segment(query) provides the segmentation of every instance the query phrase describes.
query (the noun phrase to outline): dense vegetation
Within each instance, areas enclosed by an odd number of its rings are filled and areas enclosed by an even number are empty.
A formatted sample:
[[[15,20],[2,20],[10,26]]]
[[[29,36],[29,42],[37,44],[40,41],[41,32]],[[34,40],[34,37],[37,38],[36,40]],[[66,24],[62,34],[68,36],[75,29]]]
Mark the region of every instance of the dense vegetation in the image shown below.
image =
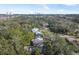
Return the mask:
[[[66,40],[68,38],[64,38],[60,37],[61,33],[63,35],[69,35],[74,36],[78,38],[79,38],[79,17],[76,16],[79,16],[79,15],[16,15],[16,17],[12,17],[11,19],[11,17],[5,20],[2,20],[1,18],[0,23],[0,52],[1,56],[3,54],[7,54],[5,55],[9,54],[12,55],[10,54],[14,55],[16,54],[20,55],[22,54],[27,55],[32,53],[28,50],[31,40],[34,39],[35,35],[34,34],[31,30],[35,27],[40,29],[42,31],[44,40],[44,48],[42,52],[41,51],[39,47],[35,47],[35,52],[33,53],[38,54],[53,55],[66,54],[64,55],[74,54],[78,54],[79,52],[79,48],[74,45],[70,43]]]

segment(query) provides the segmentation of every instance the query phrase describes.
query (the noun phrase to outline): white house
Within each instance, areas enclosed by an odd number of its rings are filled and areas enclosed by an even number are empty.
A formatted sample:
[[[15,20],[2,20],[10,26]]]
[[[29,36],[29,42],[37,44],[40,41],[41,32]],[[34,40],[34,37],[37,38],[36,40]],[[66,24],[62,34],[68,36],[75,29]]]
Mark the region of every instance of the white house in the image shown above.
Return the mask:
[[[35,33],[40,30],[38,28],[34,28],[33,27],[32,32]]]

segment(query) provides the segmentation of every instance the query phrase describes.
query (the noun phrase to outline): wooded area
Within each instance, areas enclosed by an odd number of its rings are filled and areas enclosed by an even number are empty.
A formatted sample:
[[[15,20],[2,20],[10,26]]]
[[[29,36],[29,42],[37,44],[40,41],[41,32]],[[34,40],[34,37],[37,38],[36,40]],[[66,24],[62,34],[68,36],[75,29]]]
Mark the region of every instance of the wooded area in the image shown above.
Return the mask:
[[[64,37],[60,37],[60,35],[64,35],[73,36],[76,38],[78,38],[76,43],[79,43],[78,41],[79,39],[79,15],[72,14],[68,15],[63,15],[59,14],[55,15],[51,14],[43,15],[45,14],[41,15],[43,14],[37,14],[33,15],[9,15],[11,16],[7,18],[7,16],[5,20],[4,19],[0,19],[0,54],[3,55],[31,55],[31,52],[29,51],[29,47],[31,43],[32,39],[36,38],[35,37],[35,35],[32,31],[33,28],[39,28],[40,30],[43,34],[44,43],[43,41],[44,46],[42,48],[42,52],[39,47],[38,48],[36,45],[35,50],[33,53],[36,55],[43,55],[41,54],[46,55],[68,55],[79,54],[79,47],[77,47],[73,44],[70,42],[66,40],[68,39]],[[3,17],[5,17],[4,15]]]

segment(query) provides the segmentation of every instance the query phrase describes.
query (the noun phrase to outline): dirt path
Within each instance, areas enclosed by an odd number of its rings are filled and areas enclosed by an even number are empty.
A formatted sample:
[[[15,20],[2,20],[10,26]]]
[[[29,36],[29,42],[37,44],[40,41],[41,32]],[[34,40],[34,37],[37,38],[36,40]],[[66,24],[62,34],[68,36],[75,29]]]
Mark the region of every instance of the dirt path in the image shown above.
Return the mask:
[[[60,37],[67,38],[70,42],[75,40],[79,40],[79,38],[77,38],[74,36],[64,35],[60,35]]]
[[[60,37],[67,38],[65,39],[74,45],[78,48],[79,48],[79,38],[77,38],[74,36],[64,35],[60,35]]]

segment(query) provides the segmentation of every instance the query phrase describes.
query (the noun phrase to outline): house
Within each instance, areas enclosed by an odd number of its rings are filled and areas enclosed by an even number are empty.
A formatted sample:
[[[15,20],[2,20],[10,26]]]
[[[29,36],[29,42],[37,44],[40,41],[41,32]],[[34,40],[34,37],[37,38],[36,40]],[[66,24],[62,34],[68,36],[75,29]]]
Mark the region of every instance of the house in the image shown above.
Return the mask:
[[[36,46],[40,47],[41,51],[42,52],[44,44],[43,43],[44,39],[43,41],[43,35],[41,31],[37,28],[33,28],[32,31],[35,35],[35,39],[32,39],[32,41],[30,41],[30,45],[29,50],[33,56],[35,53],[35,48]]]
[[[34,41],[32,41],[34,45],[39,45],[43,44],[43,36],[41,30],[40,32],[38,28],[34,28],[33,27],[32,32],[35,33],[35,39],[32,40]]]
[[[48,23],[44,23],[43,26],[44,27],[48,28],[49,24]]]
[[[41,45],[43,42],[43,38],[41,37],[37,37],[39,38],[35,38],[33,41],[33,44],[36,45]]]
[[[35,33],[40,30],[38,28],[34,28],[33,27],[32,32]]]
[[[39,31],[38,31],[35,33],[36,37],[43,37],[43,34]]]
[[[42,37],[42,32],[38,30],[40,29],[37,28],[33,28],[32,31],[35,35],[37,37]]]

